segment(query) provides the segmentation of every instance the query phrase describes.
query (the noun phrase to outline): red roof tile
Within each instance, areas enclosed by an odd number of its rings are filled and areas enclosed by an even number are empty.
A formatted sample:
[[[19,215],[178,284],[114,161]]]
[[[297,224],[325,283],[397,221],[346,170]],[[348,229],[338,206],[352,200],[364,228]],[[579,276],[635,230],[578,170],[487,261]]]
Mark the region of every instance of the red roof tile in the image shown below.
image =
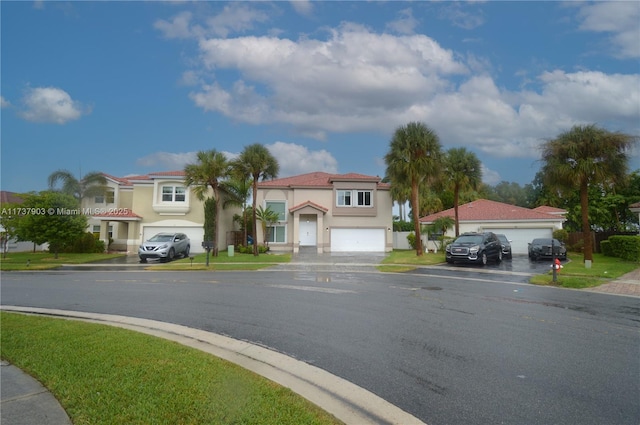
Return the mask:
[[[537,211],[530,209],[494,201],[480,199],[459,206],[459,221],[498,221],[521,220],[559,220],[559,216]],[[420,218],[420,223],[431,223],[440,217],[446,216],[454,217],[454,209],[453,208]]]
[[[294,212],[303,208],[307,206],[310,206],[316,209],[320,210],[324,212],[328,212],[328,209],[324,207],[309,200],[305,202],[304,202],[289,209],[290,212]]]
[[[563,215],[567,213],[567,211],[563,209],[549,206],[540,206],[535,208],[534,207],[533,211],[543,212],[544,213],[556,215]]]
[[[381,189],[388,189],[391,185],[384,183],[380,183],[380,178],[376,176],[369,176],[355,173],[341,174],[332,174],[324,172],[314,172],[305,174],[263,181],[258,183],[258,188],[269,187],[282,187],[286,188],[299,187],[306,187],[329,188],[333,187],[332,182],[337,181],[366,181],[377,182],[377,187]]]
[[[0,204],[22,204],[24,201],[20,194],[14,192],[4,191],[0,191]]]

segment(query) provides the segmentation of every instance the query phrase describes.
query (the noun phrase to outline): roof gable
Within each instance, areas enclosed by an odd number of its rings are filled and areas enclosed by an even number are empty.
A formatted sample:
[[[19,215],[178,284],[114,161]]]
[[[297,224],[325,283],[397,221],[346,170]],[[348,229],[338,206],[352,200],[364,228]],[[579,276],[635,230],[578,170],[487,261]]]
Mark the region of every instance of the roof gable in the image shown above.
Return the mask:
[[[385,183],[381,183],[379,177],[354,173],[340,174],[332,174],[324,172],[314,172],[310,173],[264,181],[258,183],[258,188],[293,188],[297,187],[314,188],[332,188],[335,181],[359,182],[363,181],[376,183],[379,189],[387,189],[391,186]]]
[[[526,208],[484,199],[479,199],[459,206],[458,211],[460,221],[495,221],[528,220],[543,220],[556,221],[563,218],[558,216]],[[455,213],[453,208],[420,218],[420,223],[431,223],[437,219],[444,216],[454,217]]]

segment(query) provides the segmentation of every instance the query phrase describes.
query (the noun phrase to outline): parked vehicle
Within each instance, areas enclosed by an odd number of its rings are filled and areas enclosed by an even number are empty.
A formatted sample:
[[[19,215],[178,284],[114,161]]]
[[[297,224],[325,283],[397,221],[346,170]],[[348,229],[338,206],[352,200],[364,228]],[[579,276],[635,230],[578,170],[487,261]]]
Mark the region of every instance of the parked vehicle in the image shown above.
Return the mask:
[[[506,235],[502,234],[496,234],[502,246],[502,250],[503,258],[511,259],[512,257],[512,252],[511,241],[507,239]]]
[[[184,233],[160,233],[145,241],[140,247],[138,253],[141,262],[145,262],[151,258],[170,261],[174,259],[176,255],[181,255],[185,258],[189,256],[190,248],[190,239]]]
[[[535,261],[542,258],[546,258],[550,259],[556,257],[562,260],[566,260],[567,256],[566,246],[556,239],[548,238],[537,238],[528,244],[528,255],[531,260]],[[552,244],[553,246],[553,253],[552,250]]]
[[[503,256],[501,243],[495,234],[491,232],[485,232],[483,233],[465,233],[461,235],[445,248],[447,263],[451,264],[458,262],[476,263],[485,266],[490,259],[501,263]]]

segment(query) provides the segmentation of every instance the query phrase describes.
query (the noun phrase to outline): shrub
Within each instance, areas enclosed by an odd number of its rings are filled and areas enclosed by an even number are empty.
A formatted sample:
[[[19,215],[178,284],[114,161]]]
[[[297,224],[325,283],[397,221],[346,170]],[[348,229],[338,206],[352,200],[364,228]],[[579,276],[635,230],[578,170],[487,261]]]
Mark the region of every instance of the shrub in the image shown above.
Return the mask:
[[[603,240],[605,241],[601,241],[600,246],[601,251],[603,255],[608,256],[614,256],[611,244],[612,243],[608,240]]]
[[[630,236],[616,235],[608,238],[608,243],[609,241],[611,255],[629,261],[640,262],[640,236]]]
[[[409,244],[412,249],[416,249],[416,237],[414,232],[410,232],[406,237]]]
[[[236,247],[236,251],[243,254],[253,254],[253,246],[251,245],[248,246],[240,245]],[[266,253],[269,251],[269,247],[263,245],[259,245],[258,248],[258,252],[262,254]]]
[[[564,243],[568,240],[569,234],[567,230],[563,229],[558,229],[554,231],[553,232],[553,238],[558,239],[559,241]]]

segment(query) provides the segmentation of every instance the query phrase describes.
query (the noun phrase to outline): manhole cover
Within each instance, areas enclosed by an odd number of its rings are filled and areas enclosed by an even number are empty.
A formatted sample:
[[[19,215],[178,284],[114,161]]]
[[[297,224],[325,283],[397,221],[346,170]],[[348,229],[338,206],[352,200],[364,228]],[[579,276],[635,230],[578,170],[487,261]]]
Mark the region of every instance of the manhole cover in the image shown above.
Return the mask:
[[[432,287],[422,287],[422,289],[427,290],[442,290],[442,288],[440,287],[434,286],[430,286]]]

